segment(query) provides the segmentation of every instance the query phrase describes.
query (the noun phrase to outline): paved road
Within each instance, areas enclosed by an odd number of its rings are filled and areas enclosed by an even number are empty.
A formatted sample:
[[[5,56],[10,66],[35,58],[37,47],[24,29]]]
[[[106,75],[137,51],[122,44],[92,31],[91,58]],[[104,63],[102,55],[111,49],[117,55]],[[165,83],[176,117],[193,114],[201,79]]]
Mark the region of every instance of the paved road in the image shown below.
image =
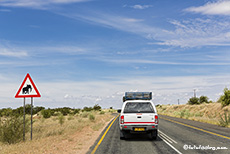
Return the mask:
[[[223,153],[230,154],[230,128],[225,128],[217,126],[193,121],[184,119],[170,117],[161,115],[159,119],[159,130],[158,139],[153,141],[150,140],[148,134],[130,134],[126,140],[120,140],[119,128],[118,119],[115,121],[96,150],[95,154],[147,154],[158,153],[163,154],[190,153]],[[90,151],[87,153],[91,153],[95,147],[97,143],[91,147]],[[98,142],[103,134],[99,137]],[[216,150],[218,148],[225,148],[221,149]],[[207,150],[201,150],[205,148]],[[184,149],[187,148],[187,150]]]

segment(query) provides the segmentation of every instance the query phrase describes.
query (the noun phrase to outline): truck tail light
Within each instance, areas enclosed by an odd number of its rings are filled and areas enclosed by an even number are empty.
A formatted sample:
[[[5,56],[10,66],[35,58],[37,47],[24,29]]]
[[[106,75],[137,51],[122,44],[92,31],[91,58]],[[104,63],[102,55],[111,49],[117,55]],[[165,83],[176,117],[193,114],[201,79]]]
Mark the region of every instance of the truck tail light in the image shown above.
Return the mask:
[[[120,119],[120,124],[124,124],[124,115],[122,115]]]
[[[158,115],[155,115],[155,124],[158,124],[159,120],[158,119]]]

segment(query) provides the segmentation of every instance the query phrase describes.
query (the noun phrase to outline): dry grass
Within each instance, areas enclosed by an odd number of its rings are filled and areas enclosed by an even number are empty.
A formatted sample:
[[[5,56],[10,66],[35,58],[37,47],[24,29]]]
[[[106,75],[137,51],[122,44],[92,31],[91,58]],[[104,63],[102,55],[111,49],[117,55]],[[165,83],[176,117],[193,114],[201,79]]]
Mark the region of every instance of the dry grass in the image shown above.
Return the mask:
[[[182,118],[188,119],[192,120],[197,121],[219,125],[220,123],[220,116],[223,116],[225,112],[230,112],[230,106],[228,106],[222,107],[220,103],[212,103],[208,104],[204,103],[205,104],[195,105],[161,105],[157,107],[157,110],[159,114],[165,115]]]
[[[0,143],[0,153],[9,154],[52,154],[65,154],[86,153],[91,145],[92,145],[100,134],[103,129],[114,116],[111,115],[111,112],[105,111],[105,114],[101,114],[98,112],[93,111],[89,114],[94,115],[95,119],[91,121],[88,117],[83,116],[83,112],[74,116],[66,116],[63,124],[61,125],[59,122],[58,117],[52,117],[48,119],[44,119],[40,117],[34,118],[33,133],[33,139],[34,140],[30,141],[30,133],[26,134],[26,141],[11,145]]]

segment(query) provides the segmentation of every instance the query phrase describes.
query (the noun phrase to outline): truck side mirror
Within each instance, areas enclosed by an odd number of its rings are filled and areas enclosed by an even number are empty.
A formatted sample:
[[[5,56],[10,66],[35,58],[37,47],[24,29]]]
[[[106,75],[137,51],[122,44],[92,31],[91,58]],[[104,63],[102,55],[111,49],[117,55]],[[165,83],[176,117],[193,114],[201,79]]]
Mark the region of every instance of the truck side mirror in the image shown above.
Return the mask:
[[[121,113],[121,109],[118,109],[117,112],[120,113]]]
[[[123,100],[124,103],[126,100],[125,96],[124,95],[122,100]]]

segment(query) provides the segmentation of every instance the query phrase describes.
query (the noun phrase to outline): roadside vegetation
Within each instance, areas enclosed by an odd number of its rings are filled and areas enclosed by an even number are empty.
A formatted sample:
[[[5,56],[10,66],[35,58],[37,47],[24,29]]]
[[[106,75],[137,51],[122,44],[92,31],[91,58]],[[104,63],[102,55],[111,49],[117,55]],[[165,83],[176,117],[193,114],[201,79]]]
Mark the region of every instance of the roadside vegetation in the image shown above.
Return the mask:
[[[195,97],[191,97],[188,101],[187,104],[181,105],[157,105],[157,108],[158,114],[166,115],[175,117],[188,119],[196,121],[204,122],[213,124],[225,127],[230,127],[230,90],[226,87],[223,92],[223,96],[222,94],[216,103],[208,100],[210,99],[206,96]]]
[[[1,152],[6,153],[83,153],[87,152],[86,145],[90,146],[94,143],[93,136],[95,139],[99,136],[98,132],[102,130],[105,125],[115,116],[111,114],[116,111],[112,109],[103,109],[98,105],[91,107],[86,107],[82,109],[73,109],[65,107],[63,108],[50,109],[46,109],[43,107],[34,107],[33,124],[33,141],[30,140],[30,105],[26,105],[26,125],[26,141],[24,142],[22,141],[23,135],[23,108],[21,107],[17,109],[0,109],[0,148]],[[68,147],[70,147],[67,152],[62,152]],[[89,141],[93,142],[88,145]]]

